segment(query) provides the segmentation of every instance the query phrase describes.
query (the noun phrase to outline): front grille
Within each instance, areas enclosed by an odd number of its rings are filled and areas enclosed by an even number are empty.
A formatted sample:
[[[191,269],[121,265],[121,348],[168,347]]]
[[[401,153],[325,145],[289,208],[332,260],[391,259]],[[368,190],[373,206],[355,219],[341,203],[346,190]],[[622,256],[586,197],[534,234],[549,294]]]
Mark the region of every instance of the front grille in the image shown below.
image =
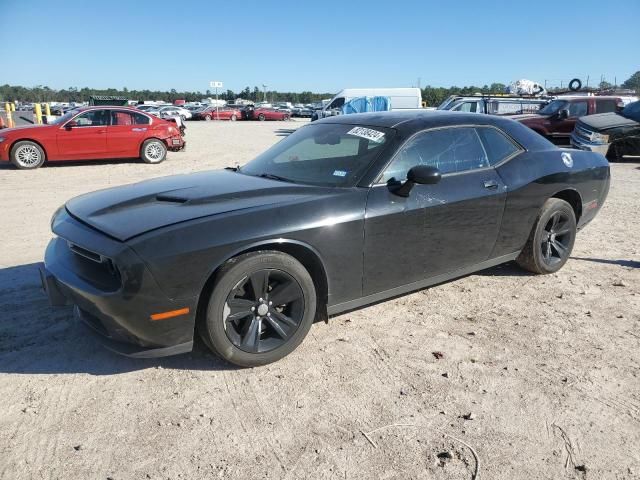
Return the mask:
[[[120,287],[121,283],[120,273],[113,261],[109,258],[87,249],[67,240],[67,245],[72,255],[71,259],[73,263],[75,273],[88,282],[102,290],[109,291],[115,291]]]
[[[593,141],[592,140],[592,135],[594,132],[589,129],[583,124],[578,123],[575,127],[574,134],[580,139],[589,142]]]

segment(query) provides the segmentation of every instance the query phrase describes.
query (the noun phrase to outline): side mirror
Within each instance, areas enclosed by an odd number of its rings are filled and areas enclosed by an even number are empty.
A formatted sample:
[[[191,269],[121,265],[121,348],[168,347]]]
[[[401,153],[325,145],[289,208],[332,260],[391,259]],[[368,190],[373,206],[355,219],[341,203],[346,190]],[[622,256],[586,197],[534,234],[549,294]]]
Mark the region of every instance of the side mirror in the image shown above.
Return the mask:
[[[558,118],[561,119],[565,119],[569,117],[569,110],[567,109],[561,109],[558,113]]]
[[[65,124],[65,128],[66,130],[70,130],[74,127],[77,127],[78,125],[76,121],[75,120],[71,120]]]
[[[415,184],[437,184],[441,179],[441,173],[436,167],[424,165],[419,165],[410,169],[407,174],[407,179],[398,189],[394,191],[395,194],[400,196],[407,197]]]

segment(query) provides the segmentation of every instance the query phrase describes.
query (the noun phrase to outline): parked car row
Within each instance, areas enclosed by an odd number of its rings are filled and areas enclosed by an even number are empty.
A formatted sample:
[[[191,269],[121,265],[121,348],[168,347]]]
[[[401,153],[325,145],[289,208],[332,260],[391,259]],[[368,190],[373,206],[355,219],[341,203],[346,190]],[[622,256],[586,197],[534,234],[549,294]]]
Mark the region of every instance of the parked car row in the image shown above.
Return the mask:
[[[445,100],[437,109],[444,110],[481,113],[506,116],[523,124],[557,145],[599,152],[611,159],[619,159],[633,157],[640,157],[640,103],[635,96],[610,94],[612,95],[565,95],[554,97],[537,97],[506,95],[482,96],[452,96]]]
[[[291,113],[284,109],[260,107],[257,108],[253,105],[234,105],[230,104],[223,107],[207,106],[192,110],[192,119],[208,121],[215,120],[227,120],[231,121],[244,120],[257,120],[261,121],[270,120],[280,120],[282,121],[291,119]]]

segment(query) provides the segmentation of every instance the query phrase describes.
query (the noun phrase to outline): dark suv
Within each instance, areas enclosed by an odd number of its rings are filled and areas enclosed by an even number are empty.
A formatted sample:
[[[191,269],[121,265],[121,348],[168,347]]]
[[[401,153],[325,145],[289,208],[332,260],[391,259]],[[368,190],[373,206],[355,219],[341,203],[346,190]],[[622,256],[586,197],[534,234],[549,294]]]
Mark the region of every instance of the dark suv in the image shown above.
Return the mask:
[[[509,117],[522,123],[554,143],[560,145],[568,145],[577,120],[581,117],[598,113],[607,113],[620,111],[624,104],[620,97],[606,96],[573,96],[569,97],[558,97],[543,108],[536,114],[511,116]]]

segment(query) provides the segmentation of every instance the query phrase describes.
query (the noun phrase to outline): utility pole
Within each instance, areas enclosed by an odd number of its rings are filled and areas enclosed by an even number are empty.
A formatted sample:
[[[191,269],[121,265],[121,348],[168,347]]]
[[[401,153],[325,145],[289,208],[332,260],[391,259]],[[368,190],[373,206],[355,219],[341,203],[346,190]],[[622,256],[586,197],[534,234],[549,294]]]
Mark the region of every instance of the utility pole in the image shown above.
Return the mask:
[[[267,85],[265,84],[262,85],[263,89],[263,101],[266,102],[266,91]]]

